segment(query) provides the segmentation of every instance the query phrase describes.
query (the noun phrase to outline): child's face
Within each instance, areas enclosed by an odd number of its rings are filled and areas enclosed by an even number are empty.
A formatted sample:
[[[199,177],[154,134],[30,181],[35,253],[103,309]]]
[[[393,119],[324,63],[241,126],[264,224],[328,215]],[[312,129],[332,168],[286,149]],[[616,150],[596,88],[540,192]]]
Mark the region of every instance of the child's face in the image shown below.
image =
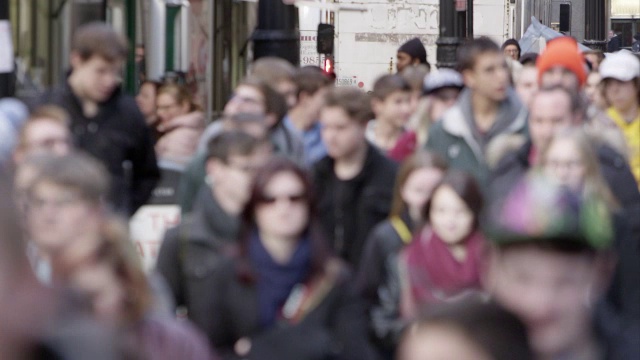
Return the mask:
[[[376,114],[376,119],[380,121],[390,122],[396,127],[404,127],[411,116],[411,92],[407,91],[395,91],[389,95],[383,100],[378,100],[374,106],[374,110]]]
[[[429,216],[432,229],[447,245],[453,245],[458,244],[466,238],[472,231],[474,220],[474,214],[465,203],[450,186],[444,185],[437,188],[432,196],[432,201]]]

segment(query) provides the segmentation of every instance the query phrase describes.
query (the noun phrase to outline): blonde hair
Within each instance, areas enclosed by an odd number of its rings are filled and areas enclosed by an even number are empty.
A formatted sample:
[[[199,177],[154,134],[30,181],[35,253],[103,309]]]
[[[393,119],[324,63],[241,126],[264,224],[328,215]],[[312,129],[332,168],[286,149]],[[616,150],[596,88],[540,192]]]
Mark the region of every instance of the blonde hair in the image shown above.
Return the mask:
[[[538,168],[541,169],[547,164],[547,158],[549,150],[555,142],[562,140],[567,140],[572,142],[577,148],[581,158],[585,171],[582,194],[586,198],[594,198],[604,202],[610,211],[614,211],[619,210],[620,206],[603,177],[600,171],[600,167],[596,152],[593,146],[593,140],[582,128],[569,128],[557,132],[553,135],[547,146],[542,149]]]
[[[177,104],[181,105],[185,103],[189,103],[189,112],[200,111],[201,109],[193,100],[192,95],[186,87],[174,83],[170,83],[161,86],[157,91],[156,98],[163,94],[166,94],[170,96],[175,100]]]

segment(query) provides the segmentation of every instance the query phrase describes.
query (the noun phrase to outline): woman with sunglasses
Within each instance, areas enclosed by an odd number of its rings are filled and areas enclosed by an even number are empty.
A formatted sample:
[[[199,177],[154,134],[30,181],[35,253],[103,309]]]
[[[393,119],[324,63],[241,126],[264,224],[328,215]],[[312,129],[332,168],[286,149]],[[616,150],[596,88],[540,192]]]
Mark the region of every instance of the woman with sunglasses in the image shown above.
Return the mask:
[[[213,301],[209,318],[199,324],[209,336],[212,343],[226,358],[271,359],[377,359],[366,340],[366,318],[360,301],[351,295],[348,271],[342,262],[331,255],[326,242],[320,235],[316,222],[312,187],[305,172],[289,160],[278,157],[273,159],[257,172],[249,201],[243,212],[244,232],[240,239],[238,255],[222,267],[212,285]]]

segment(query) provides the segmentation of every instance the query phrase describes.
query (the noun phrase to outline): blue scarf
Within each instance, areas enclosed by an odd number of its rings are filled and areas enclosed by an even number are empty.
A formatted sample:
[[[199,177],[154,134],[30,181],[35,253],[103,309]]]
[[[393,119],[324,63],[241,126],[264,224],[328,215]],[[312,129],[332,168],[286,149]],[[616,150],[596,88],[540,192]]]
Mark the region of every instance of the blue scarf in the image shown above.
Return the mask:
[[[305,281],[310,270],[311,250],[310,240],[307,235],[301,238],[295,251],[287,264],[280,264],[276,263],[263,245],[257,232],[254,232],[250,238],[249,247],[249,257],[257,278],[256,282],[258,303],[259,319],[260,325],[264,328],[272,326],[275,322],[281,308],[289,296],[294,286]]]

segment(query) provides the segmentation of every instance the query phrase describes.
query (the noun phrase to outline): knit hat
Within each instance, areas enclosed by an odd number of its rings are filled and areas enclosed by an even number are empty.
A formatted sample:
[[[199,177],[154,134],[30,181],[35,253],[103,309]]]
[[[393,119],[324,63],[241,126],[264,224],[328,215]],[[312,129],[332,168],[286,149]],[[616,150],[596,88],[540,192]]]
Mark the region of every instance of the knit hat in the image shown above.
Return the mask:
[[[487,233],[492,241],[499,245],[522,243],[550,242],[582,245],[595,250],[609,248],[613,240],[613,230],[610,213],[604,203],[594,198],[587,198],[573,192],[567,188],[556,185],[546,178],[539,174],[533,174],[525,178],[512,189],[504,202],[494,202],[489,214]]]
[[[419,38],[414,38],[401,45],[397,52],[403,52],[409,54],[412,58],[416,58],[420,60],[420,63],[427,63],[427,55],[426,50],[424,46]]]
[[[578,79],[580,86],[584,85],[586,81],[587,75],[585,67],[585,61],[583,55],[580,53],[577,42],[571,37],[559,37],[548,42],[546,48],[540,55],[536,63],[538,70],[538,81],[540,82],[544,73],[554,67],[559,66],[564,68],[574,73]]]
[[[428,95],[438,90],[445,88],[455,88],[462,89],[464,85],[462,77],[459,72],[451,69],[443,68],[436,71],[432,72],[427,75],[424,80],[423,89],[423,95]]]
[[[608,78],[612,78],[621,81],[629,81],[637,77],[640,77],[640,60],[630,52],[622,49],[621,51],[608,55],[602,62],[599,69],[600,74],[603,80]]]
[[[517,47],[518,51],[518,56],[522,55],[521,54],[521,48],[517,40],[516,40],[512,38],[511,39],[507,39],[503,44],[502,43],[501,50],[504,50],[507,46],[511,45],[515,45]]]

